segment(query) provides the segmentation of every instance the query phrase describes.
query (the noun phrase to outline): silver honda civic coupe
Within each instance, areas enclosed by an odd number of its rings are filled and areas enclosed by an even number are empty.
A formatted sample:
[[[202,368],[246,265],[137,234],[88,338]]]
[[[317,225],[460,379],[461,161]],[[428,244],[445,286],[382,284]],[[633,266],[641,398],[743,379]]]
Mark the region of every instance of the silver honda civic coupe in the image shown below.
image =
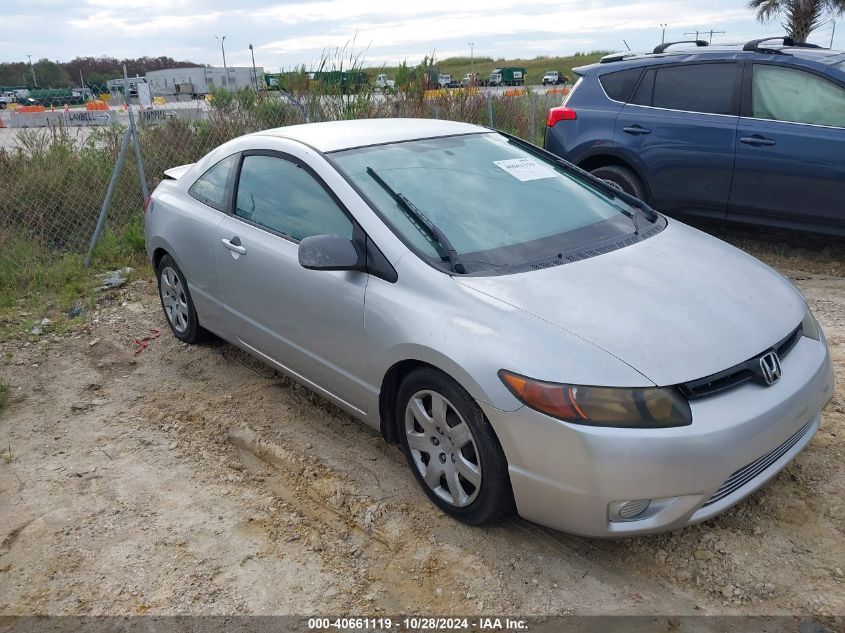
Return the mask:
[[[308,124],[264,131],[229,141],[194,164],[168,170],[146,206],[146,245],[158,277],[162,306],[175,337],[190,344],[211,332],[309,387],[401,445],[413,474],[432,502],[456,519],[476,526],[515,512],[528,520],[584,536],[619,536],[671,530],[713,517],[762,486],[801,451],[819,428],[821,410],[833,395],[833,372],[826,341],[804,298],[786,278],[743,252],[672,219],[532,145],[490,129],[447,121],[386,119]]]

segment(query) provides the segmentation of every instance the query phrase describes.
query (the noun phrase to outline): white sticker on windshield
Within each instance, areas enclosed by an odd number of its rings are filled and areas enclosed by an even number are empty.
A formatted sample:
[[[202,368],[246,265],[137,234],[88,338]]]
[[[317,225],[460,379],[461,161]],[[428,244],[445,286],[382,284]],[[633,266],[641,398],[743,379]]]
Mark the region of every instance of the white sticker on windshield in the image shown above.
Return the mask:
[[[528,181],[554,177],[558,174],[552,168],[527,158],[521,158],[519,159],[513,159],[493,161],[495,165],[502,169],[521,181]]]

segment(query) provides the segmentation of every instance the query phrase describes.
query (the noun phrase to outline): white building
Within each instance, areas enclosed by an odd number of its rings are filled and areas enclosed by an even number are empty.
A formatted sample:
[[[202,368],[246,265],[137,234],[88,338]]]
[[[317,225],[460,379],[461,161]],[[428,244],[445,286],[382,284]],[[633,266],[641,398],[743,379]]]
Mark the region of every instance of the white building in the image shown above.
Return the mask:
[[[213,88],[225,88],[233,91],[250,87],[259,89],[262,85],[264,72],[263,67],[258,67],[253,74],[253,67],[230,67],[226,69],[219,67],[191,67],[148,71],[146,78],[153,96],[175,96],[186,95],[190,98],[201,97],[210,93]]]

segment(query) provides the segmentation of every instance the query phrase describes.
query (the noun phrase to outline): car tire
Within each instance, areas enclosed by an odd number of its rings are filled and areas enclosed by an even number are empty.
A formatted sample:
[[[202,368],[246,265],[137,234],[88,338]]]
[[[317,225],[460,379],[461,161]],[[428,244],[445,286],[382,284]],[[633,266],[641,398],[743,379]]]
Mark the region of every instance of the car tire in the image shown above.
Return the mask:
[[[6,102],[0,102],[0,109],[6,109],[7,107],[7,106]]]
[[[645,190],[641,180],[633,171],[625,167],[613,165],[593,169],[590,173],[594,176],[623,191],[640,199],[645,201]]]
[[[194,344],[207,339],[209,334],[199,323],[198,316],[184,274],[170,255],[166,254],[160,260],[157,269],[157,277],[161,303],[168,325],[176,338],[187,344]]]
[[[421,368],[410,373],[401,383],[398,394],[396,416],[401,444],[409,465],[420,485],[435,505],[448,515],[468,525],[481,525],[497,521],[513,512],[514,504],[506,458],[493,430],[477,403],[464,389],[448,376],[432,368]]]

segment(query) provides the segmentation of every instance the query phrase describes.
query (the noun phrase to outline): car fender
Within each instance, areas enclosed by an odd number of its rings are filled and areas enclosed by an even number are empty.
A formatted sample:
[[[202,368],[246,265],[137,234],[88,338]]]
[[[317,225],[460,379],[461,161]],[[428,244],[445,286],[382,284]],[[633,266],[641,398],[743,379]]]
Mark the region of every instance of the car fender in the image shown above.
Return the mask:
[[[500,380],[498,372],[502,369],[544,380],[582,384],[602,384],[632,386],[653,386],[652,382],[633,368],[594,344],[558,326],[537,317],[496,296],[477,290],[427,265],[417,258],[408,256],[397,265],[399,284],[388,289],[380,280],[373,280],[367,289],[365,313],[365,337],[371,339],[366,381],[378,391],[390,369],[402,361],[415,361],[431,365],[452,377],[477,401],[505,411],[514,411],[522,406]]]

